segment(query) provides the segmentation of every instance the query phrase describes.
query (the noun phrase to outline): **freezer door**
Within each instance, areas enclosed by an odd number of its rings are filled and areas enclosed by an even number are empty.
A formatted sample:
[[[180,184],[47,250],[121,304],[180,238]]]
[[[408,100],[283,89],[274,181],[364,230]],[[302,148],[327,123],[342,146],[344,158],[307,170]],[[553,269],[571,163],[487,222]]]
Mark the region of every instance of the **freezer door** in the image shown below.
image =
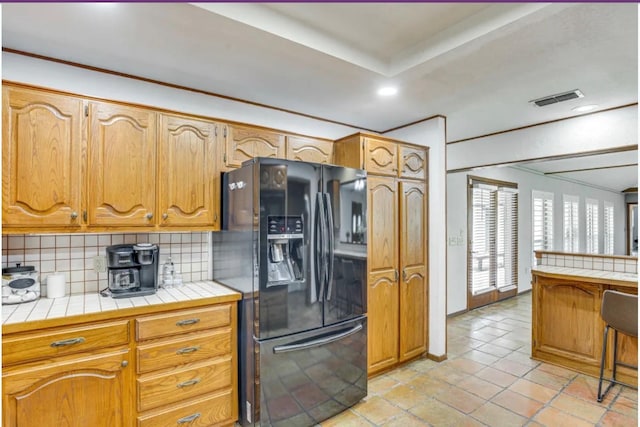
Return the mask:
[[[366,314],[367,288],[367,244],[366,240],[367,202],[366,172],[362,170],[332,166],[323,166],[323,200],[324,214],[327,219],[329,231],[326,258],[326,266],[328,270],[324,307],[324,325],[329,325]]]
[[[321,165],[274,159],[257,159],[257,190],[259,194],[259,243],[258,248],[259,270],[259,280],[255,282],[254,294],[259,295],[256,321],[257,327],[256,335],[260,340],[287,335],[322,327],[323,321],[321,283],[317,282],[316,267],[323,267],[314,248],[322,242],[316,237],[318,192],[321,181]]]
[[[288,425],[311,426],[331,417],[360,401],[367,393],[367,329],[366,316],[360,318],[317,330],[294,335],[289,337],[259,342],[260,361],[259,366],[260,399],[259,420],[261,426]]]

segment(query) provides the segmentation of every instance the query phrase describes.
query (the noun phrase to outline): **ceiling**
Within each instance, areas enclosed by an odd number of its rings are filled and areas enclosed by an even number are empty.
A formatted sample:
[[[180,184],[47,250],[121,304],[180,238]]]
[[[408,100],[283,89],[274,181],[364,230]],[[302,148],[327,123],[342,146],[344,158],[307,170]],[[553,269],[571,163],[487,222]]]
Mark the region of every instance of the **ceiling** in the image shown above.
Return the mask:
[[[379,132],[436,115],[446,116],[448,142],[576,115],[571,108],[586,104],[597,104],[600,110],[638,102],[638,8],[637,4],[573,3],[190,3],[6,3],[2,5],[2,43],[4,47],[203,90]],[[579,88],[585,97],[544,107],[533,106],[530,100]],[[386,84],[397,85],[399,92],[396,97],[380,98],[375,90]],[[571,178],[585,178],[588,172],[570,172]],[[610,170],[598,169],[595,175],[610,174]],[[611,183],[619,192],[621,184]]]

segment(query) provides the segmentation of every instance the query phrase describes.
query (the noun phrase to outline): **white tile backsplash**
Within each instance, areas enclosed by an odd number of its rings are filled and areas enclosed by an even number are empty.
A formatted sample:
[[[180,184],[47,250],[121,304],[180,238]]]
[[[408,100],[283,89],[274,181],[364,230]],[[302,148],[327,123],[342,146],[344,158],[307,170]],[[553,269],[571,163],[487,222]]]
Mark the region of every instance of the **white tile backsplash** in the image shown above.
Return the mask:
[[[162,264],[170,254],[176,269],[181,272],[185,282],[199,281],[209,279],[207,259],[208,260],[209,240],[207,232],[196,232],[192,233],[165,233],[95,234],[23,235],[2,236],[2,267],[8,267],[17,263],[33,265],[39,273],[42,285],[43,295],[46,295],[46,276],[55,272],[64,273],[66,277],[68,294],[89,293],[96,292],[107,286],[107,273],[98,273],[93,270],[93,258],[97,255],[105,255],[106,246],[117,244],[150,242],[160,244],[159,280],[161,281]]]
[[[573,268],[626,273],[633,273],[637,274],[638,270],[638,263],[637,259],[632,259],[603,255],[585,256],[587,255],[571,255],[549,254],[543,253],[541,258],[538,258],[539,265]]]

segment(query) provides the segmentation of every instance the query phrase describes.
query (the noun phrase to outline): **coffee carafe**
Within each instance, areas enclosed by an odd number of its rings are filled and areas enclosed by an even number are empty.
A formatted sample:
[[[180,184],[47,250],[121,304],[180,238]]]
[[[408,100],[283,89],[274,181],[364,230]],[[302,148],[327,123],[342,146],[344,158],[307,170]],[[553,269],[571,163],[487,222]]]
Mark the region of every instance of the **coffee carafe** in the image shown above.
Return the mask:
[[[158,282],[158,272],[159,250],[158,246],[150,243],[141,243],[137,244],[123,244],[110,246],[106,248],[108,272],[108,288],[113,298],[122,298],[135,296],[150,295],[156,293]]]

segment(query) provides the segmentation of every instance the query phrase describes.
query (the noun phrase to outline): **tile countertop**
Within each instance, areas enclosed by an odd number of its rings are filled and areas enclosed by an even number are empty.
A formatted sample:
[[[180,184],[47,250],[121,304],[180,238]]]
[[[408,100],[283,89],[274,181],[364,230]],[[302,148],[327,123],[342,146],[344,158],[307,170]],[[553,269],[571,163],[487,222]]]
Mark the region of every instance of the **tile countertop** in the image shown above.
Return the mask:
[[[634,273],[615,272],[586,269],[541,265],[536,267],[532,268],[532,274],[537,274],[551,277],[566,276],[578,279],[587,279],[591,282],[605,284],[619,284],[625,286],[638,287],[638,275]]]
[[[12,305],[2,305],[2,320],[3,332],[7,332],[5,326],[17,326],[26,322],[66,320],[74,316],[84,316],[89,315],[97,319],[123,315],[137,314],[156,309],[202,305],[204,303],[211,303],[231,301],[240,299],[240,294],[214,281],[199,281],[184,284],[180,287],[171,289],[160,289],[153,295],[118,299],[102,296],[98,293],[74,294],[64,297],[51,299],[44,297],[32,302]]]

